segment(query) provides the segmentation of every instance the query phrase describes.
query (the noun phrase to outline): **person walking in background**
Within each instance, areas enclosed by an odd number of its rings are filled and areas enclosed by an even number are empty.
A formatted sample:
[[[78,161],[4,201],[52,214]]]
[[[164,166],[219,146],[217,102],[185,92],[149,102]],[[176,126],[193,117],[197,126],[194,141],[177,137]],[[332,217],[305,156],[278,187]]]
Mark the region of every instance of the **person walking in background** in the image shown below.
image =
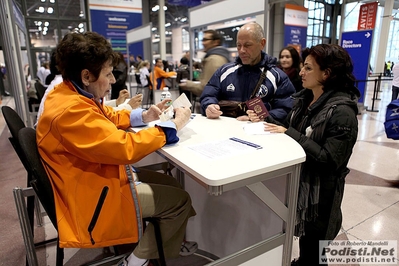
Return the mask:
[[[298,52],[295,48],[291,46],[287,46],[280,51],[279,56],[279,67],[286,73],[290,80],[293,85],[294,85],[296,92],[298,92],[303,89],[301,77],[300,77],[299,73],[301,69],[301,62],[302,64],[301,58]]]
[[[5,66],[3,66],[3,63],[0,63],[0,92],[1,96],[10,96],[10,94],[5,90],[5,86],[4,81],[6,77],[5,70]]]
[[[386,64],[386,75],[384,76],[390,77],[391,75],[391,68],[392,66],[391,61],[388,61]]]
[[[263,72],[265,73],[265,77],[259,89],[255,92],[255,96],[260,98],[272,117],[278,120],[283,121],[292,107],[292,100],[290,96],[295,93],[295,89],[288,77],[281,69],[276,66],[277,61],[275,57],[271,57],[263,51],[266,41],[262,27],[257,23],[251,22],[242,26],[237,34],[237,46],[238,56],[235,62],[224,65],[217,70],[205,87],[200,99],[201,105],[201,112],[208,118],[215,119],[223,114],[218,103],[222,100],[231,100],[240,102],[244,102],[250,99]],[[240,120],[248,120],[248,115],[243,115],[236,118]]]
[[[181,83],[182,79],[184,81],[186,81],[190,79],[190,72],[191,74],[189,63],[189,59],[185,58],[187,57],[182,57],[180,60],[180,66],[178,67],[176,81],[177,83]]]
[[[149,70],[150,63],[146,60],[145,60],[141,62],[141,66],[139,70],[139,76],[140,82],[143,87],[149,87],[148,79],[149,75],[150,75]]]
[[[392,86],[392,96],[391,101],[398,99],[399,91],[399,66],[397,62],[393,67],[392,70],[393,77]]]
[[[333,240],[337,235],[341,227],[342,221],[341,205],[344,191],[345,178],[350,171],[347,166],[357,139],[358,129],[357,113],[358,114],[357,102],[361,92],[355,87],[355,77],[353,73],[353,64],[348,52],[339,45],[320,44],[303,50],[304,65],[300,73],[305,89],[293,95],[295,99],[295,104],[286,120],[282,123],[268,119],[264,126],[265,131],[272,133],[285,133],[299,143],[306,153],[306,160],[302,165],[299,185],[295,234],[299,239],[300,256],[298,260],[294,260],[291,265],[310,266],[319,265],[319,247],[321,240]],[[251,121],[256,122],[260,121],[255,112],[248,110],[247,112]]]
[[[203,46],[206,53],[205,57],[202,61],[202,71],[200,77],[200,83],[195,83],[192,81],[188,80],[179,84],[179,88],[183,91],[187,91],[191,92],[196,96],[200,96],[205,86],[208,82],[217,69],[223,65],[229,62],[229,52],[226,48],[222,46],[222,37],[219,33],[214,30],[205,30],[202,41]]]
[[[43,85],[45,84],[47,76],[51,73],[49,67],[49,63],[48,61],[44,61],[41,66],[37,72],[37,77]]]
[[[126,80],[127,82],[128,72],[128,66],[126,62],[122,53],[118,52],[118,54],[119,58],[118,63],[114,68],[112,72],[116,80],[116,82],[112,84],[111,97],[111,99],[117,99],[119,96],[119,92],[124,89],[127,89]]]

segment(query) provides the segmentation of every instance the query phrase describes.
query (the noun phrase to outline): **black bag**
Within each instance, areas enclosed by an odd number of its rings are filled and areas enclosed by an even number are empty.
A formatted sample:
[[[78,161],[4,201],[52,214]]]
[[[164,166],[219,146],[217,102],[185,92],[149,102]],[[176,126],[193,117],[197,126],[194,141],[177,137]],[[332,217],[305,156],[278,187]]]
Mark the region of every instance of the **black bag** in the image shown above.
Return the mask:
[[[247,107],[245,102],[234,101],[228,100],[222,100],[218,102],[218,104],[220,107],[220,111],[224,112],[223,113],[222,115],[224,116],[236,118],[240,116],[246,115],[246,113]]]
[[[399,99],[394,100],[388,104],[386,112],[385,123],[384,121],[385,132],[388,138],[396,140],[399,140]]]
[[[223,113],[222,116],[224,116],[236,118],[240,116],[246,115],[246,111],[248,110],[246,103],[247,102],[242,102],[230,100],[221,100],[217,103],[220,107],[220,111],[224,112]],[[261,85],[266,77],[266,75],[267,67],[265,66],[262,72],[257,84],[250,97],[250,99],[254,98]]]

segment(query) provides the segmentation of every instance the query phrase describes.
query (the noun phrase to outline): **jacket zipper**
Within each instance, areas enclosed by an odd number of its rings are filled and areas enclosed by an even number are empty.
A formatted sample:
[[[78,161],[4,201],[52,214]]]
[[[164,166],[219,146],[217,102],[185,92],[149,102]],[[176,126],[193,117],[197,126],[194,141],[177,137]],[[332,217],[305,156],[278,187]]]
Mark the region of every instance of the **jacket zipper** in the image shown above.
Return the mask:
[[[93,246],[95,243],[95,242],[92,236],[92,231],[93,231],[99,216],[101,210],[106,197],[108,192],[109,188],[108,186],[103,187],[103,188],[94,213],[88,228],[88,231],[90,236],[90,240]]]

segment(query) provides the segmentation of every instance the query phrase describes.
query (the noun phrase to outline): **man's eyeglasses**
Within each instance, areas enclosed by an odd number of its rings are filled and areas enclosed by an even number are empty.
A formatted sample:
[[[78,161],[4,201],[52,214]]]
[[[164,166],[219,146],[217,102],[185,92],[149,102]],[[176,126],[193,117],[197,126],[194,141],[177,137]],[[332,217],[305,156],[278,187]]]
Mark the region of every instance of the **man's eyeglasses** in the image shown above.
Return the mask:
[[[203,37],[202,42],[210,40],[214,40],[211,38],[204,38]]]

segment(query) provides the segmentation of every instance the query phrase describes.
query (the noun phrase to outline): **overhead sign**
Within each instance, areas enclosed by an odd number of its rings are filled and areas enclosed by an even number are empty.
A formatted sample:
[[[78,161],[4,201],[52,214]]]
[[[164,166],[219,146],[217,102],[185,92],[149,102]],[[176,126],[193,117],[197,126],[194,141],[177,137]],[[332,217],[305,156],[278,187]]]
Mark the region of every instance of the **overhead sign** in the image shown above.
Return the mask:
[[[378,2],[372,2],[374,3],[369,3],[361,5],[360,8],[359,12],[358,29],[359,30],[374,29],[375,27],[376,17],[378,5]]]
[[[285,26],[284,35],[284,46],[292,46],[297,49],[299,54],[301,53],[302,47],[306,47],[306,41],[308,21],[308,9],[304,7],[290,4],[285,4],[285,11],[284,22]]]
[[[127,50],[126,32],[131,29],[138,27],[142,25],[142,11],[141,0],[133,0],[128,2],[124,0],[90,0],[90,14],[92,30],[102,35],[109,40],[114,51],[118,51],[125,55],[126,59],[130,56],[126,54]],[[129,46],[129,51],[130,55],[143,55],[143,47],[142,43],[134,43]]]
[[[206,3],[210,2],[212,0],[167,0],[168,4],[172,5],[176,5],[192,7],[200,5]]]
[[[361,96],[358,101],[360,103],[364,103],[364,97],[366,89],[368,73],[369,73],[369,63],[370,57],[373,32],[372,30],[364,30],[362,31],[346,32],[342,33],[341,45],[350,55],[353,62],[354,68],[354,75],[358,83],[358,88],[361,94]]]

